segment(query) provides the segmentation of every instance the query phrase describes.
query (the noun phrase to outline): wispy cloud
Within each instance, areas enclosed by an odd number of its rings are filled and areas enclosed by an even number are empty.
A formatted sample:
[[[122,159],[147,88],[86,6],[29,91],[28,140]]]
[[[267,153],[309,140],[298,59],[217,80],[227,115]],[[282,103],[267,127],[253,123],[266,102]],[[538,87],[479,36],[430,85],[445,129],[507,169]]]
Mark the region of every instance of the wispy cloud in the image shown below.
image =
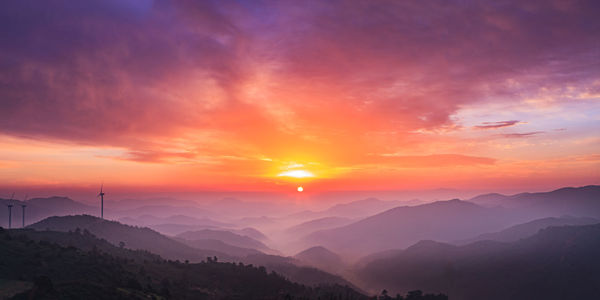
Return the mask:
[[[484,122],[480,125],[474,126],[474,128],[479,129],[496,129],[500,128],[513,126],[522,122],[515,120],[511,120],[509,121],[487,122]]]
[[[513,133],[501,134],[500,136],[507,138],[523,138],[532,137],[541,134],[546,133],[543,131],[532,131],[534,132],[517,133]]]

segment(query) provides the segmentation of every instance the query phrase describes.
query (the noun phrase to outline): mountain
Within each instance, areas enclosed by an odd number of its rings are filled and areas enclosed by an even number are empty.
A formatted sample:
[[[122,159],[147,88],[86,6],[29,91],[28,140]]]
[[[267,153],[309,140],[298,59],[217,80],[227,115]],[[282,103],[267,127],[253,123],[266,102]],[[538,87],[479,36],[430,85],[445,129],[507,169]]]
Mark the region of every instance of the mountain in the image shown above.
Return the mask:
[[[509,208],[516,208],[529,211],[530,213],[539,217],[568,215],[599,218],[600,216],[600,186],[596,185],[591,185],[580,187],[568,187],[548,192],[534,193],[523,193],[509,196],[498,194],[488,194],[475,197],[468,201],[488,206],[501,206]]]
[[[327,299],[343,295],[348,299],[366,299],[367,297],[347,287],[336,285],[324,285],[317,288],[313,288],[291,282],[276,273],[268,273],[264,267],[255,267],[241,264],[222,263],[211,260],[197,264],[163,260],[159,257],[144,260],[141,252],[117,248],[100,250],[95,247],[91,250],[65,246],[43,240],[35,240],[30,238],[31,231],[0,230],[0,287],[0,295],[6,299],[170,299]],[[73,233],[61,233],[73,239],[84,239],[93,244],[103,244],[91,235]],[[35,233],[39,237],[46,233]],[[125,256],[111,254],[119,253]]]
[[[227,244],[220,240],[214,239],[208,239],[188,240],[180,238],[176,238],[176,240],[191,247],[198,249],[211,250],[227,254],[234,257],[238,257],[242,258],[250,255],[261,254],[263,253],[255,249],[246,248],[238,247]]]
[[[380,200],[376,198],[368,198],[366,199],[360,200],[342,204],[335,205],[328,209],[323,212],[324,215],[331,216],[345,217],[349,218],[364,217],[372,215],[389,209],[398,206],[405,204],[400,201],[386,201]]]
[[[316,219],[331,217],[347,218],[348,219],[363,218],[386,210],[395,207],[402,205],[414,204],[415,202],[419,202],[418,200],[404,201],[386,201],[371,197],[371,198],[344,203],[335,204],[327,209],[319,211],[304,210],[287,216],[288,219],[299,221],[308,221]]]
[[[325,217],[305,222],[291,227],[285,230],[286,235],[292,235],[298,237],[302,237],[311,233],[319,230],[328,229],[332,228],[346,225],[354,221],[349,218],[335,217]]]
[[[292,281],[309,286],[319,286],[324,284],[329,285],[335,285],[348,286],[356,290],[360,290],[348,281],[338,275],[331,274],[315,267],[308,266],[294,258],[263,254],[258,255],[251,255],[243,258],[243,262],[247,264],[264,266],[269,271],[273,271]]]
[[[241,235],[243,235],[262,242],[268,242],[269,238],[257,229],[250,227],[246,227],[246,228],[235,230],[228,230]]]
[[[207,217],[213,216],[214,218],[215,213],[206,209],[193,206],[184,206],[162,205],[147,205],[143,206],[130,209],[117,211],[113,214],[121,218],[126,217],[132,218],[146,215],[153,216],[161,218],[167,218],[174,215],[192,215],[198,217],[209,218]]]
[[[177,235],[178,238],[180,238],[192,241],[197,240],[201,240],[210,239],[219,240],[227,244],[238,247],[254,249],[258,250],[262,252],[271,253],[277,252],[271,249],[261,242],[251,238],[247,236],[240,235],[229,231],[223,230],[219,230],[203,229],[205,230],[194,231],[190,231]]]
[[[69,232],[67,231],[87,230],[98,237],[105,239],[113,245],[119,245],[122,241],[125,247],[131,249],[143,249],[159,255],[165,258],[170,259],[188,260],[195,262],[204,260],[208,256],[216,256],[224,260],[232,260],[231,256],[216,251],[196,249],[174,240],[148,228],[135,227],[87,215],[77,215],[73,216],[51,217],[26,227],[37,230],[47,230]]]
[[[600,299],[600,258],[597,253],[600,249],[600,224],[594,225],[551,227],[540,231],[531,237],[510,243],[482,241],[462,246],[458,246],[430,241],[420,242],[391,256],[374,260],[356,272],[363,284],[373,290],[387,289],[392,292],[412,290],[418,288],[447,294],[449,298],[458,300],[485,299],[493,300],[508,299],[518,300],[523,299]]]
[[[587,225],[600,223],[600,220],[591,218],[581,218],[566,216],[558,218],[550,217],[536,220],[513,226],[498,232],[482,234],[474,238],[458,242],[456,244],[465,244],[483,240],[490,240],[504,242],[513,242],[533,235],[542,229],[549,227],[553,227],[571,225]]]
[[[157,217],[153,215],[142,215],[135,218],[125,217],[118,220],[131,225],[140,226],[144,226],[164,224],[197,225],[195,226],[212,227],[223,227],[234,226],[231,224],[216,221],[205,217],[203,218],[198,218],[179,214],[181,215],[173,215],[166,217]]]
[[[316,246],[305,250],[295,255],[294,258],[302,262],[326,271],[332,273],[340,273],[345,270],[345,265],[340,256],[321,246]]]
[[[172,224],[159,224],[155,225],[151,225],[145,226],[152,229],[162,234],[170,236],[175,236],[182,233],[189,231],[194,231],[206,229],[215,229],[219,227],[208,226],[196,225]],[[125,224],[131,224],[125,221],[124,221]]]
[[[26,204],[26,224],[30,224],[51,216],[57,216],[77,214],[100,214],[100,208],[90,206],[73,200],[67,197],[52,196],[54,197],[42,198],[33,198],[25,202],[16,200],[4,199],[0,199],[0,205],[4,207],[9,203],[15,205],[12,209],[12,228],[21,227],[22,221],[22,209],[19,205]],[[0,226],[7,227],[8,223],[7,218],[2,218],[0,221]]]
[[[370,253],[397,248],[403,248],[420,240],[427,239],[446,241],[451,241],[465,239],[483,233],[499,230],[516,221],[511,215],[500,209],[485,208],[472,203],[455,199],[456,200],[442,201],[415,206],[409,206],[397,207],[342,227],[314,232],[305,238],[306,242],[315,245],[321,245],[339,253],[362,256]]]

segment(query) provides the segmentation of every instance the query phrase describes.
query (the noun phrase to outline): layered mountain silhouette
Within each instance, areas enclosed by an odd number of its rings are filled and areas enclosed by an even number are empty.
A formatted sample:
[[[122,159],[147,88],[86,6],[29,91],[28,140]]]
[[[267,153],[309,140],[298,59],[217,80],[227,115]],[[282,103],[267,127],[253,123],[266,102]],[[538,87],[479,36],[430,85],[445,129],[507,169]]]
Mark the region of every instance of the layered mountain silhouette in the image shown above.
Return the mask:
[[[25,204],[27,205],[26,212],[26,224],[30,224],[51,216],[59,216],[77,214],[92,214],[99,213],[99,209],[73,200],[67,197],[52,196],[54,197],[42,198],[33,198],[25,202],[17,200],[4,199],[0,198],[0,205],[4,207],[9,203],[13,205],[12,214],[12,228],[21,227],[22,219],[22,210],[20,205]],[[8,221],[5,217],[0,220],[0,226],[7,227],[8,225]]]
[[[480,235],[474,238],[456,242],[456,244],[466,244],[483,240],[490,240],[502,242],[513,242],[534,235],[540,230],[548,227],[552,227],[570,225],[587,225],[600,223],[599,219],[580,217],[562,216],[564,217],[551,217],[539,219],[513,226],[498,232],[488,233]]]
[[[308,221],[291,227],[285,230],[285,233],[288,235],[298,237],[302,237],[316,231],[320,230],[333,228],[338,227],[352,223],[354,219],[339,217],[325,217],[317,219]]]
[[[264,252],[273,253],[277,252],[271,249],[261,242],[250,237],[244,235],[240,235],[229,231],[224,230],[220,230],[204,229],[205,230],[191,231],[185,232],[181,234],[177,235],[177,237],[183,239],[191,241],[209,239],[218,240],[230,245],[243,248],[255,249]]]
[[[18,299],[273,299],[331,299],[340,295],[345,295],[346,299],[367,299],[367,297],[347,287],[336,285],[322,285],[318,289],[294,283],[275,273],[268,273],[264,267],[257,267],[241,264],[223,263],[213,260],[195,264],[164,260],[144,252],[118,248],[104,241],[99,240],[87,231],[60,233],[50,231],[34,232],[30,230],[11,231],[0,229],[0,257],[9,259],[1,259],[0,274],[3,298]],[[60,242],[50,242],[48,240],[60,240]]]
[[[338,274],[342,273],[346,267],[341,257],[335,253],[321,246],[315,246],[300,252],[293,257],[302,262],[326,271],[331,273]]]
[[[490,206],[500,206],[510,208],[516,208],[540,216],[555,216],[568,215],[600,218],[600,186],[594,185],[580,187],[567,187],[548,192],[532,193],[522,193],[509,196],[498,194],[487,194],[478,196],[471,199],[469,201],[483,205]]]
[[[450,299],[466,300],[475,299],[595,299],[600,297],[600,259],[598,255],[600,248],[600,223],[595,225],[552,227],[542,230],[528,238],[509,243],[482,241],[462,246],[458,246],[430,241],[422,241],[404,250],[398,250],[394,253],[385,253],[383,257],[374,259],[364,267],[356,271],[366,285],[375,289],[386,288],[391,291],[406,291],[418,288],[447,294]]]
[[[482,207],[472,203],[455,199],[457,200],[441,201],[422,205],[397,207],[345,226],[333,229],[318,231],[306,237],[307,243],[319,244],[338,252],[355,255],[363,255],[388,249],[399,248],[404,248],[420,240],[427,239],[450,241],[465,239],[486,232],[496,231],[505,227],[515,220],[503,210]]]
[[[210,250],[193,248],[178,241],[174,240],[148,228],[129,226],[113,221],[105,220],[95,217],[87,215],[78,215],[74,216],[51,217],[26,227],[37,230],[63,231],[64,232],[80,230],[86,230],[98,237],[105,239],[114,245],[118,245],[123,242],[124,247],[131,249],[144,249],[168,259],[188,260],[194,262],[198,262],[204,260],[208,256],[216,256],[223,260],[232,260],[231,256],[221,252]]]

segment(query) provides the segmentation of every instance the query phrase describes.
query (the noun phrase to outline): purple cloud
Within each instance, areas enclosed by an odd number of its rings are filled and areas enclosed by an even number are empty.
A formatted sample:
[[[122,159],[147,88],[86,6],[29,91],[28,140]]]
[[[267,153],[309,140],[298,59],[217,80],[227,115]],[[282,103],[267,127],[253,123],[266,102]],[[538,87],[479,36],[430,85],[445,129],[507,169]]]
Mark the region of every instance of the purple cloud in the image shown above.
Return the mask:
[[[519,123],[521,121],[515,120],[512,120],[508,121],[488,122],[484,122],[480,125],[474,126],[474,128],[479,129],[495,129],[500,128],[513,126]]]

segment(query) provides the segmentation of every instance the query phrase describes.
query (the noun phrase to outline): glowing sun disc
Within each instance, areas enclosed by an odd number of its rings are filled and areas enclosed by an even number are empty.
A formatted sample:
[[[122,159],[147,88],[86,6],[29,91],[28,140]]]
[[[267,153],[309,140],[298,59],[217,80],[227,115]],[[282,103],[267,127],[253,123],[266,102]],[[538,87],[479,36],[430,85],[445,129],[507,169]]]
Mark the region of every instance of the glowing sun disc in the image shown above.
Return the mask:
[[[313,175],[311,172],[304,170],[289,170],[291,171],[286,171],[279,174],[278,175],[278,176],[283,177],[305,178],[308,177],[314,177],[314,173]]]
[[[297,189],[298,192],[303,192],[303,190],[304,190],[302,186],[299,186]]]

